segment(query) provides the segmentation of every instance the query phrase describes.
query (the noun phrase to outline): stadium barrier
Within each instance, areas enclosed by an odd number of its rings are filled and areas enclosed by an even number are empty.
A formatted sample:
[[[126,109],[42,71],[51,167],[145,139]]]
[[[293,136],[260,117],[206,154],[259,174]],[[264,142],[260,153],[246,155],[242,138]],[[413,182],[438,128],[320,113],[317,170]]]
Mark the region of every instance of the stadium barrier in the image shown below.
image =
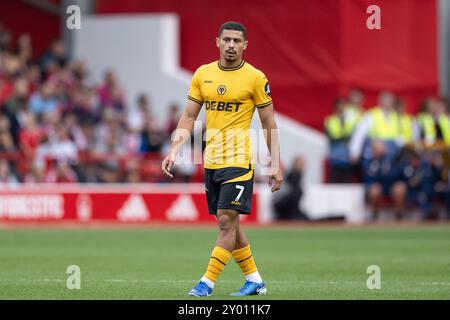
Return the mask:
[[[101,222],[122,224],[131,223],[145,224],[160,223],[166,224],[187,223],[198,223],[215,224],[215,219],[208,212],[203,183],[162,183],[128,184],[20,184],[16,186],[0,188],[0,223],[17,222],[54,223],[63,222],[75,222],[80,223]],[[300,205],[312,221],[334,218],[342,218],[349,224],[361,224],[364,219],[364,212],[363,189],[361,185],[308,184],[305,188],[305,193]],[[274,221],[274,212],[272,206],[272,194],[266,184],[255,184],[254,189],[252,215],[241,215],[241,221],[258,224],[268,224]]]
[[[204,185],[200,183],[181,184],[175,183],[165,184],[23,184],[16,187],[3,187],[0,191],[0,222],[35,222],[39,223],[62,222],[76,222],[85,223],[94,222],[135,223],[149,224],[156,223],[215,223],[214,217],[208,214]],[[262,187],[255,185],[254,191],[252,214],[241,216],[241,220],[256,223],[267,223],[271,221],[270,202],[270,193],[266,185]]]
[[[367,214],[364,201],[364,188],[362,184],[309,184],[304,188],[305,192],[301,204],[302,209],[306,212],[311,220],[317,220],[339,218],[343,218],[348,224],[360,224],[364,223]]]

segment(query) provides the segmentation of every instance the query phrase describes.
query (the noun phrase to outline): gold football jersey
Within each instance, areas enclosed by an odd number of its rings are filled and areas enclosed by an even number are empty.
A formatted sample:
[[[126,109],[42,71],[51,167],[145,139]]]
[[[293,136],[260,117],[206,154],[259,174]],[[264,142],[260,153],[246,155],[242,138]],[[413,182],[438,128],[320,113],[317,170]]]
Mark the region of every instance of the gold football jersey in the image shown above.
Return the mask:
[[[252,156],[252,148],[250,138],[250,124],[255,108],[269,106],[272,102],[268,81],[263,73],[243,60],[238,66],[233,68],[225,68],[221,66],[219,61],[204,65],[197,69],[192,79],[188,97],[191,100],[205,106],[206,118],[206,147],[204,157],[204,167],[208,169],[217,169],[229,167],[254,168],[254,160]]]

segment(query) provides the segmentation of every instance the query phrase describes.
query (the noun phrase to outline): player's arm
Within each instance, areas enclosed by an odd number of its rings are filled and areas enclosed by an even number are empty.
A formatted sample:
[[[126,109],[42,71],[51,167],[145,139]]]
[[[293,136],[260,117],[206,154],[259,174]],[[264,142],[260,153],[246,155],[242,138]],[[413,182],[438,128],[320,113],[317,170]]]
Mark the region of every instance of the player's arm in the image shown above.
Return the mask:
[[[267,146],[270,154],[271,160],[271,165],[269,179],[269,186],[271,187],[271,191],[274,192],[280,189],[283,180],[283,176],[281,168],[280,155],[280,148],[278,131],[274,116],[274,111],[273,104],[259,108],[257,107],[263,130],[264,129]]]
[[[177,127],[172,136],[173,136],[171,146],[168,154],[165,158],[162,163],[162,173],[169,177],[173,179],[173,174],[170,172],[174,163],[176,157],[180,149],[183,145],[190,137],[194,128],[194,124],[200,111],[202,106],[198,103],[188,99],[187,105],[184,111],[179,120]]]

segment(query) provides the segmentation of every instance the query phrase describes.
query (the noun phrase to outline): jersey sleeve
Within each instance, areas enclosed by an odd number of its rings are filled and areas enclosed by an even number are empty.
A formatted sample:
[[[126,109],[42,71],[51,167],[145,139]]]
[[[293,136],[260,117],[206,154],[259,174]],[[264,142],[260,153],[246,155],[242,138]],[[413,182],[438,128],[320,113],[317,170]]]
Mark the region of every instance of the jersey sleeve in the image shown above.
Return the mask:
[[[255,107],[259,107],[257,108],[264,107],[269,105],[273,102],[272,101],[268,79],[266,77],[262,72],[258,72],[255,82],[254,91],[253,95],[254,99]]]
[[[204,100],[201,91],[200,87],[201,81],[200,76],[198,68],[197,70],[194,74],[192,79],[188,95],[188,99],[189,99],[201,105],[203,104]]]

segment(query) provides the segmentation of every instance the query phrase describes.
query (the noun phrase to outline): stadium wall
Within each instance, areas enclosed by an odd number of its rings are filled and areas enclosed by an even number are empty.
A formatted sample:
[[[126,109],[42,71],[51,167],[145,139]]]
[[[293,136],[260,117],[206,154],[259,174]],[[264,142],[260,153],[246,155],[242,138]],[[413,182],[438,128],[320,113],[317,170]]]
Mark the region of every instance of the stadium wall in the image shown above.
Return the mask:
[[[103,223],[124,225],[129,224],[149,225],[154,224],[216,224],[216,219],[208,211],[203,183],[178,184],[88,184],[84,185],[70,184],[26,184],[14,187],[3,187],[0,194],[0,224],[12,224],[16,225],[32,223],[44,225],[66,223],[88,224]],[[310,184],[305,190],[305,195],[300,206],[308,215],[311,220],[317,220],[333,218],[343,218],[347,223],[358,224],[364,221],[363,187],[359,185],[350,185],[342,186],[318,184]],[[252,213],[248,215],[241,215],[241,221],[245,223],[269,224],[275,221],[272,205],[272,195],[267,184],[255,184],[253,197]]]
[[[204,185],[193,183],[187,188],[185,184],[89,184],[85,185],[65,184],[53,184],[23,185],[13,188],[2,188],[0,196],[0,222],[5,223],[32,222],[40,223],[67,222],[89,223],[96,222],[123,223],[199,223],[216,224],[215,218],[208,214]],[[253,198],[252,215],[241,215],[241,221],[252,223],[267,223],[272,221],[266,190],[256,184]]]

